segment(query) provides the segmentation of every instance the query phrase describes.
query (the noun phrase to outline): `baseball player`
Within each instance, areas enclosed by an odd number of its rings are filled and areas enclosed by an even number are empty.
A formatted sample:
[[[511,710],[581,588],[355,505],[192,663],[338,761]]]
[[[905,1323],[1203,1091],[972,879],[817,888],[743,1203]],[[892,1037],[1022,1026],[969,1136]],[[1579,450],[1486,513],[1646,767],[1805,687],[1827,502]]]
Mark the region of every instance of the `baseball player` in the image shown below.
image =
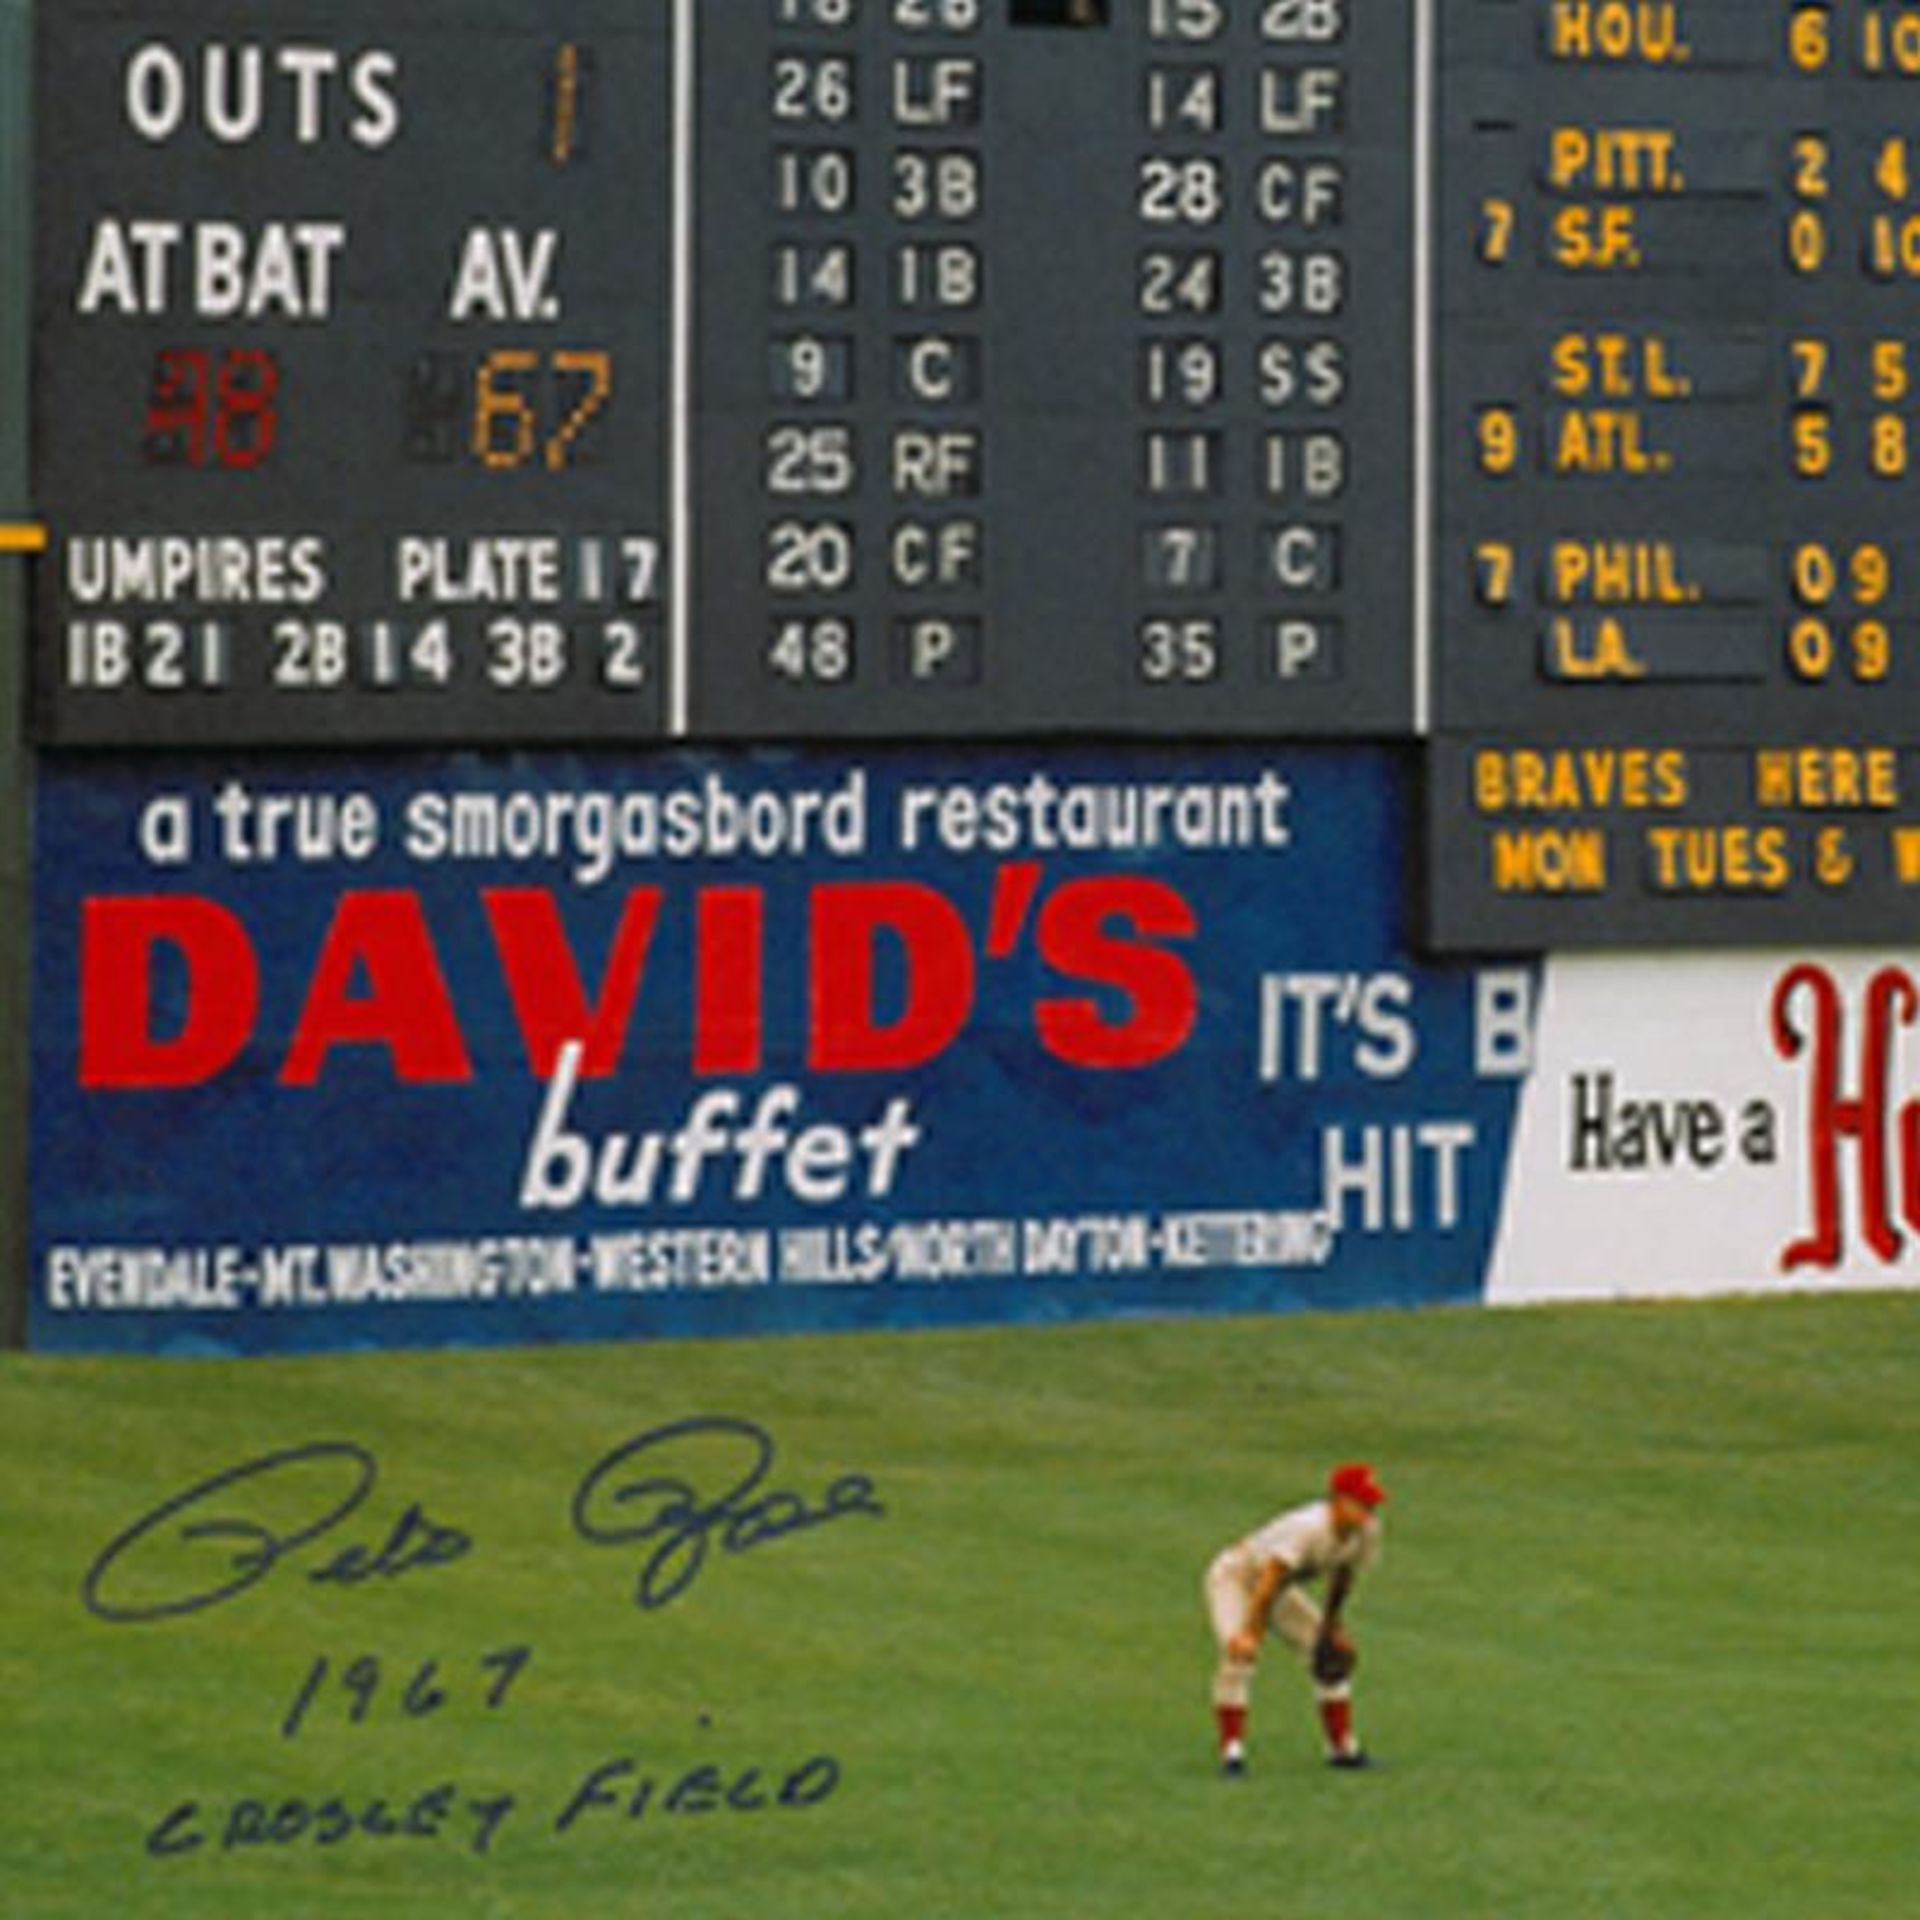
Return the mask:
[[[1269,1632],[1284,1641],[1307,1666],[1312,1677],[1329,1765],[1352,1770],[1370,1763],[1353,1730],[1351,1676],[1358,1654],[1341,1620],[1357,1574],[1378,1559],[1383,1524],[1378,1511],[1387,1497],[1369,1464],[1351,1463],[1333,1469],[1324,1498],[1287,1511],[1218,1554],[1203,1581],[1207,1608],[1220,1653],[1212,1688],[1221,1763],[1230,1776],[1243,1772],[1251,1680],[1262,1643]],[[1306,1591],[1308,1583],[1324,1577],[1324,1599],[1318,1603]]]

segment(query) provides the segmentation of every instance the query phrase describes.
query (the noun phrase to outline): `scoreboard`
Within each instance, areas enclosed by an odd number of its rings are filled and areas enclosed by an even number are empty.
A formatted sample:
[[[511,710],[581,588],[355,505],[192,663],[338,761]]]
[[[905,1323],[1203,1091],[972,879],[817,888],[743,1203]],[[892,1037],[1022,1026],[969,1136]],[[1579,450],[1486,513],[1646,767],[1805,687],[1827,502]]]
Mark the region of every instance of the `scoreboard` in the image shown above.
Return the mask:
[[[1869,0],[1468,3],[1450,9],[1440,125],[1439,650],[1430,788],[1437,935],[1470,942],[1546,932],[1618,942],[1904,939],[1911,936],[1920,844],[1914,830],[1920,709],[1920,548],[1910,536],[1920,408],[1920,7]]]
[[[1346,734],[1403,730],[1410,712],[1413,393],[1410,313],[1412,18],[1406,7],[1123,4],[1123,0],[954,0],[847,7],[834,0],[768,1],[766,33],[731,32],[705,72],[719,99],[768,99],[759,129],[742,139],[718,123],[703,144],[698,375],[708,405],[695,621],[693,660],[693,712],[723,731],[964,732],[1047,729]]]
[[[36,502],[54,537],[40,592],[34,718],[46,740],[124,743],[518,738],[577,731],[658,732],[662,722],[671,435],[674,108],[668,10],[590,0],[553,33],[535,6],[331,5],[323,33],[296,7],[42,7],[37,65]]]
[[[49,739],[274,739],[943,733],[1070,728],[1391,733],[1407,724],[1410,678],[1409,16],[1404,9],[1125,7],[975,0],[755,0],[708,8],[596,3],[580,7],[340,6],[321,41],[262,30],[269,8],[174,33],[113,8],[52,8],[44,43],[42,494],[64,557],[50,570],[40,708]]]
[[[1423,783],[1422,934],[1434,949],[1905,939],[1920,871],[1920,23],[1914,0],[482,0],[221,4],[40,0],[36,52],[33,505],[50,538],[36,571],[30,730],[43,749],[1102,737],[1402,742]]]

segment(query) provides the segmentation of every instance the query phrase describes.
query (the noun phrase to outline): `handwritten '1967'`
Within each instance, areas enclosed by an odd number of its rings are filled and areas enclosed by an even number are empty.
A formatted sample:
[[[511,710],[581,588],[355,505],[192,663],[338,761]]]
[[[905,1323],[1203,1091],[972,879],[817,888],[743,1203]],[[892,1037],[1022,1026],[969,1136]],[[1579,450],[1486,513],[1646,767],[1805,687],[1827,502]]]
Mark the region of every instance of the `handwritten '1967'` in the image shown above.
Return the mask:
[[[449,1567],[477,1549],[473,1534],[435,1519],[416,1500],[380,1534],[346,1541],[342,1530],[365,1509],[380,1479],[375,1455],[355,1442],[332,1441],[284,1449],[224,1470],[177,1494],[121,1532],[95,1558],[82,1583],[82,1602],[96,1618],[117,1624],[153,1622],[211,1609],[258,1587],[284,1568],[312,1584],[351,1588]],[[776,1458],[773,1439],[752,1421],[702,1415],[655,1428],[624,1441],[594,1463],[577,1484],[568,1510],[576,1537],[597,1548],[640,1550],[633,1600],[644,1611],[663,1608],[689,1591],[715,1548],[735,1556],[852,1516],[885,1517],[874,1481],[866,1473],[843,1473],[815,1499],[767,1485]]]

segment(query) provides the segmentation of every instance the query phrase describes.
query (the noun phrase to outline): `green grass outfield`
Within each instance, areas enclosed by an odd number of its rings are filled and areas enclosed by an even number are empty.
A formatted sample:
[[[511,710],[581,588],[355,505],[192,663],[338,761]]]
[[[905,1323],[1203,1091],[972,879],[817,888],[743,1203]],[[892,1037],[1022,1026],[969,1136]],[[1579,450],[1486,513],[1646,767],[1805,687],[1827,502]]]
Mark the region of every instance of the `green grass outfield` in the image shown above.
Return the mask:
[[[13,1920],[218,1916],[220,1920],[520,1920],[953,1920],[1351,1914],[1376,1919],[1895,1920],[1920,1908],[1920,1298],[1874,1297],[1705,1306],[1437,1313],[241,1364],[7,1361],[0,1368],[6,1447],[0,1911]],[[1199,1575],[1216,1547],[1313,1489],[1327,1462],[1369,1456],[1391,1488],[1386,1559],[1355,1596],[1361,1727],[1386,1765],[1353,1777],[1320,1766],[1306,1683],[1276,1655],[1259,1675],[1250,1776],[1228,1783],[1213,1772]],[[632,1604],[641,1549],[584,1543],[567,1518],[581,1474],[620,1441],[683,1417],[750,1419],[778,1441],[771,1481],[817,1504],[839,1475],[870,1474],[885,1517],[856,1513],[708,1562],[670,1607]],[[81,1604],[88,1568],[143,1515],[224,1469],[321,1440],[365,1446],[381,1476],[360,1509],[219,1606],[154,1622],[108,1624]],[[110,1562],[98,1594],[150,1606],[207,1587],[245,1541],[153,1533]],[[473,1543],[458,1561],[346,1585],[310,1577],[351,1542],[376,1548],[411,1504]],[[296,1533],[330,1503],[311,1464],[223,1497],[221,1518]],[[810,1759],[793,1807],[754,1803]],[[596,1769],[608,1794],[564,1816]],[[288,1838],[223,1843],[278,1820]],[[326,1674],[287,1737],[307,1677]]]

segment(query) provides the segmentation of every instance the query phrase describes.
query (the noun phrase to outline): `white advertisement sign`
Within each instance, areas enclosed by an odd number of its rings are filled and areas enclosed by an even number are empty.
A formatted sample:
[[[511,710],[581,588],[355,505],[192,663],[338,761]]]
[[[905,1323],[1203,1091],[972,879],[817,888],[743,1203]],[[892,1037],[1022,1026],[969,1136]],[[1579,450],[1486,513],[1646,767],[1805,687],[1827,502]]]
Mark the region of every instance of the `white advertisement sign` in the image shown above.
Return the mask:
[[[1487,1281],[1490,1302],[1690,1295],[1790,1287],[1879,1288],[1920,1284],[1920,955],[1836,953],[1555,958],[1545,970],[1534,1070],[1522,1095],[1502,1220]]]

